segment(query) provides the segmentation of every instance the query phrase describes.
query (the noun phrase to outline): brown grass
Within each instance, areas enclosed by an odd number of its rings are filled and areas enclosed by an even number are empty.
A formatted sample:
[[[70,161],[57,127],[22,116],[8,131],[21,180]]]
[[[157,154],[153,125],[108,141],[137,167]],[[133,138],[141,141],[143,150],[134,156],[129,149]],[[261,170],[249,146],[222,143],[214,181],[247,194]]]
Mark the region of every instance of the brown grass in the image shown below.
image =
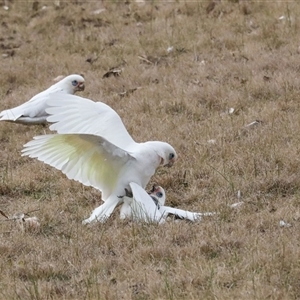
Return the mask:
[[[18,105],[52,84],[55,77],[75,73],[83,73],[87,83],[83,96],[109,104],[119,113],[135,141],[158,140],[167,141],[177,149],[180,159],[171,169],[158,171],[151,182],[157,182],[166,189],[168,205],[195,211],[218,211],[218,215],[194,224],[186,222],[168,223],[161,226],[137,224],[119,220],[118,212],[105,224],[84,227],[80,224],[101,201],[98,191],[69,180],[57,170],[20,155],[22,145],[36,135],[50,132],[47,128],[0,123],[0,209],[9,215],[40,208],[34,214],[40,219],[41,229],[38,233],[22,232],[16,224],[2,217],[0,233],[0,299],[281,299],[300,299],[299,231],[300,165],[300,101],[299,73],[300,69],[300,5],[295,1],[252,2],[223,0],[214,3],[181,1],[174,2],[150,1],[139,4],[133,1],[121,2],[59,1],[37,1],[5,1],[10,10],[0,9],[0,86],[1,110]],[[101,78],[112,67],[123,70],[119,77]],[[239,209],[231,209],[228,204],[245,201]],[[262,121],[249,129],[244,126],[256,120]],[[279,227],[280,220],[290,223],[292,227]],[[99,14],[91,13],[99,8],[106,8]],[[166,52],[171,45],[174,51]]]

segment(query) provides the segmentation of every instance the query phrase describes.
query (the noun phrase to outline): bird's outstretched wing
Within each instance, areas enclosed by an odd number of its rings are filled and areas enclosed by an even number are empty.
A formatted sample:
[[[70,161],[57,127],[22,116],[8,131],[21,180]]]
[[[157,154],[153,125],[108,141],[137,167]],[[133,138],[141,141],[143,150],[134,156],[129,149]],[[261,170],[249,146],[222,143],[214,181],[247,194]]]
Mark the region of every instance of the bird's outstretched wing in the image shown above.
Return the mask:
[[[161,223],[165,221],[164,220],[163,216],[158,208],[159,207],[155,204],[153,200],[143,188],[139,185],[133,182],[129,184],[132,191],[133,199],[130,205],[132,210],[132,217],[133,219],[150,223],[153,222],[157,222]]]
[[[164,189],[160,186],[154,185],[149,195],[139,186],[132,182],[130,185],[132,189],[133,197],[132,203],[130,205],[132,209],[132,212],[129,211],[128,207],[125,206],[124,212],[124,216],[132,214],[136,213],[136,216],[132,218],[139,220],[157,222],[163,223],[167,217],[171,214],[180,219],[186,219],[192,221],[200,221],[203,216],[211,216],[216,213],[210,212],[202,213],[192,212],[167,206],[160,205],[165,202],[165,193]],[[134,212],[137,211],[138,213]]]
[[[87,186],[92,186],[102,191],[103,200],[105,200],[115,188],[119,177],[123,167],[129,160],[136,160],[128,152],[114,145],[102,137],[88,134],[55,134],[49,135],[37,136],[31,141],[24,145],[22,152],[22,156],[27,156],[35,158],[60,170],[70,179],[76,180]]]
[[[47,90],[36,95],[29,100],[29,101],[22,104],[21,105],[14,108],[5,110],[0,113],[0,120],[3,121],[10,121],[14,122],[20,118],[22,117],[26,117],[27,122],[25,120],[25,123],[30,123],[34,119],[32,118],[37,118],[37,123],[41,122],[39,121],[45,122],[46,120],[45,116],[46,100],[48,99],[49,93]]]
[[[127,131],[119,115],[109,106],[101,102],[95,102],[91,100],[73,95],[69,95],[60,93],[57,93],[50,95],[50,99],[46,102],[50,107],[45,110],[50,115],[47,119],[48,122],[55,123],[50,126],[50,129],[59,133],[71,133],[92,134],[101,136],[117,146],[128,151],[135,148],[136,143],[134,141]]]
[[[170,207],[166,206],[162,206],[160,208],[160,212],[165,216],[169,216],[167,215],[172,214],[176,216],[177,218],[182,219],[187,219],[194,222],[195,221],[200,221],[203,214],[201,213],[197,213],[184,210]]]

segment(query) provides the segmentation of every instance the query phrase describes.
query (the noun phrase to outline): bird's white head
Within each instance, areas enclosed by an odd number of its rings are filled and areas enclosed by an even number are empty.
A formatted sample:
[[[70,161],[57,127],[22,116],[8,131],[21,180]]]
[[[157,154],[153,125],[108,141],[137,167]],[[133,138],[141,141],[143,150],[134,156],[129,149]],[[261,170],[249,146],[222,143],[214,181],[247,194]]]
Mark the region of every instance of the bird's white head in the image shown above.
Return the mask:
[[[64,90],[68,93],[73,94],[74,94],[78,91],[83,91],[85,88],[85,80],[83,77],[83,76],[77,74],[73,74],[68,76],[67,76],[63,79],[57,83],[60,87],[62,85]]]
[[[163,166],[167,167],[171,167],[177,159],[177,154],[175,150],[170,144],[163,142],[154,142],[152,143],[157,143],[156,151],[160,158],[160,165]]]
[[[162,206],[165,204],[166,199],[166,195],[164,189],[160,186],[156,184],[155,183],[149,193],[150,196],[156,204],[157,206],[158,204]]]

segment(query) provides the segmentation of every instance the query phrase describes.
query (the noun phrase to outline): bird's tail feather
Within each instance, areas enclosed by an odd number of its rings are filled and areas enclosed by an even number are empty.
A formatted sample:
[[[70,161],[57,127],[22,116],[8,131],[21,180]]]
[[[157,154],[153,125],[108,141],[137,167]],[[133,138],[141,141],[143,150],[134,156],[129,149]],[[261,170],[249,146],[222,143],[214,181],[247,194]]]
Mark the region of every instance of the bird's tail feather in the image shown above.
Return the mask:
[[[21,114],[18,110],[12,109],[7,109],[9,110],[5,110],[0,113],[0,121],[14,121],[18,119],[18,118],[22,116],[22,112]]]

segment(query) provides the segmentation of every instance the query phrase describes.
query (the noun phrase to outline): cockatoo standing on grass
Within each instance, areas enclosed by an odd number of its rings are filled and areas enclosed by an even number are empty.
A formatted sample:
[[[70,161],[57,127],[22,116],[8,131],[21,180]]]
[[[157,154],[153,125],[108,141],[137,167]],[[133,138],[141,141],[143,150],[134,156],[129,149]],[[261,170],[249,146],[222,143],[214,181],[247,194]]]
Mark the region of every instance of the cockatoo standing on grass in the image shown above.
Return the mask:
[[[46,90],[36,95],[26,102],[17,107],[0,112],[0,121],[7,121],[29,125],[42,124],[46,124],[46,119],[49,115],[46,113],[45,109],[48,107],[46,103],[50,96],[54,93],[59,92],[67,94],[74,94],[75,92],[84,90],[85,86],[85,82],[84,78],[80,75],[74,74],[66,77],[50,87]]]
[[[101,191],[104,204],[96,208],[88,219],[84,220],[83,223],[89,223],[96,220],[103,222],[110,216],[116,206],[122,201],[125,194],[125,189],[131,190],[130,183],[134,182],[137,186],[145,187],[159,166],[172,166],[178,156],[173,147],[165,142],[153,141],[142,143],[136,143],[128,133],[120,117],[114,110],[104,103],[96,102],[76,96],[55,93],[50,95],[47,103],[50,107],[45,110],[52,116],[47,117],[47,122],[56,122],[49,127],[59,134],[38,136],[23,146],[22,155],[35,158],[60,170],[70,179],[76,180],[87,186],[93,186]]]
[[[215,214],[211,212],[201,213],[197,213],[179,209],[166,206],[164,206],[166,199],[165,191],[161,186],[155,185],[153,187],[149,194],[140,186],[133,182],[130,185],[132,193],[129,197],[128,193],[124,198],[124,203],[121,208],[120,213],[121,220],[128,217],[136,221],[164,223],[169,214],[173,215],[178,219],[187,219],[191,221],[200,221],[203,216],[211,216]]]

